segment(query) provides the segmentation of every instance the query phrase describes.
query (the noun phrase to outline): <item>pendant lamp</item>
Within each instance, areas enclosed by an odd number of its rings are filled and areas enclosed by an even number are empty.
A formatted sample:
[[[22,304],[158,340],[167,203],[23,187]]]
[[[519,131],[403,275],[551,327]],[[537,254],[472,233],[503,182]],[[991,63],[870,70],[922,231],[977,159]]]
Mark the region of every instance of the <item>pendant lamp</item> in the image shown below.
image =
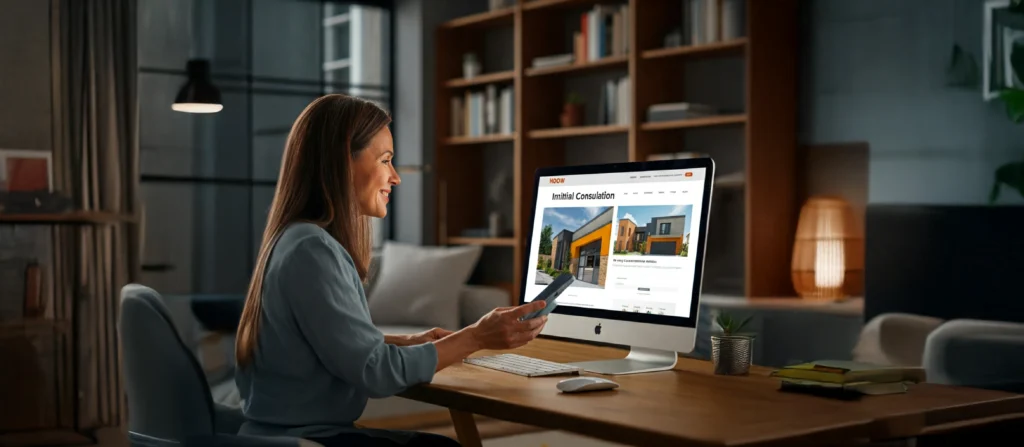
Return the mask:
[[[190,113],[216,113],[223,109],[220,92],[210,81],[210,70],[209,61],[204,59],[193,59],[188,61],[187,66],[188,80],[178,93],[171,109],[176,111]]]

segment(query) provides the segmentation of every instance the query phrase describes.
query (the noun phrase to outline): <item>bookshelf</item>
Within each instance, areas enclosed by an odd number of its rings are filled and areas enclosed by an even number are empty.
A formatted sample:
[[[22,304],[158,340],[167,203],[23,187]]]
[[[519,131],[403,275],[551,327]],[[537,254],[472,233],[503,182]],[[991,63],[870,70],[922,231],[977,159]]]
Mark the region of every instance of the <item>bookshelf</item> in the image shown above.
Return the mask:
[[[4,213],[0,212],[0,223],[37,224],[104,224],[131,223],[135,221],[134,216],[117,214],[99,211],[70,211],[72,212],[50,213]]]
[[[517,301],[526,259],[533,198],[533,173],[538,167],[586,163],[592,146],[612,147],[611,151],[592,149],[609,155],[596,162],[642,161],[667,154],[692,151],[712,155],[719,169],[707,242],[704,283],[706,292],[754,297],[791,296],[790,260],[798,206],[796,195],[797,0],[738,0],[745,12],[739,35],[724,37],[721,13],[717,20],[718,35],[701,44],[665,45],[665,35],[683,24],[684,0],[519,0],[513,7],[456,18],[437,27],[435,112],[438,242],[444,245],[477,244],[504,254],[500,257],[481,257],[482,270],[508,272],[499,282],[511,285],[513,303]],[[491,84],[513,87],[513,131],[507,135],[452,136],[452,98],[469,90],[480,90]],[[628,49],[596,59],[553,66],[533,67],[536,58],[576,52],[575,33],[582,29],[581,15],[599,5],[626,6],[623,27]],[[602,82],[628,78],[626,122],[595,120],[592,103],[581,126],[563,127],[559,119],[565,98],[578,89],[593,93]],[[488,237],[467,237],[464,231],[488,226],[486,197],[493,164],[510,164],[512,179],[503,194],[512,202],[507,233]],[[503,28],[512,48],[504,65],[467,79],[461,75],[463,53],[487,51],[484,35]],[[684,101],[720,105],[715,115],[671,121],[647,122],[647,110],[651,105]],[[722,11],[728,0],[703,0]],[[586,101],[596,102],[594,95],[583,95]]]

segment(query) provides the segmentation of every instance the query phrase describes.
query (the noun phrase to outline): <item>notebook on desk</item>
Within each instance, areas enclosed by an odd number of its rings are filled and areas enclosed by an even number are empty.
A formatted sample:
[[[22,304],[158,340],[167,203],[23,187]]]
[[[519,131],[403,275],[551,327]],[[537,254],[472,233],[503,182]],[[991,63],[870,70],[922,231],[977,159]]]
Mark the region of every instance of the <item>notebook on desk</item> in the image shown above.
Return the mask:
[[[846,361],[830,361],[824,360],[788,366],[772,372],[771,376],[782,379],[780,387],[781,391],[801,392],[829,397],[844,398],[855,398],[865,395],[882,395],[903,393],[907,391],[907,383],[916,383],[925,381],[925,373],[922,367],[889,367]]]
[[[785,379],[789,379],[839,384],[849,384],[859,382],[884,383],[907,382],[924,382],[926,378],[925,369],[918,367],[892,367],[847,361],[829,360],[817,361],[787,366],[772,372],[770,376]]]

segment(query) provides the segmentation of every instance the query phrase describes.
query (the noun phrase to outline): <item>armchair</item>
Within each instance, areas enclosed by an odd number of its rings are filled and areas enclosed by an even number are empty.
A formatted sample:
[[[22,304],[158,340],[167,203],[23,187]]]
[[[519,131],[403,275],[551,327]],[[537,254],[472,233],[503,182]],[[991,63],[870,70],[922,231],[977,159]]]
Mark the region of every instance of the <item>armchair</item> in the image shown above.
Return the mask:
[[[919,315],[898,313],[885,313],[877,316],[866,324],[852,356],[856,361],[895,366],[921,366],[925,368],[928,382],[935,383],[993,389],[1024,393],[1024,324],[1020,323],[969,319],[942,320],[938,318]]]

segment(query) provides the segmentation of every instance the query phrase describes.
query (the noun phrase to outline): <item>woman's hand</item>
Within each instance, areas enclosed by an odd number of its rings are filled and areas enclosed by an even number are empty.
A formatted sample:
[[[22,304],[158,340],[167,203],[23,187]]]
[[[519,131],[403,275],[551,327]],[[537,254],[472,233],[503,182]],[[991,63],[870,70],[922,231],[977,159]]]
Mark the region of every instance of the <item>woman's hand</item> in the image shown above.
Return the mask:
[[[434,328],[429,330],[413,334],[389,335],[385,335],[385,343],[400,346],[409,346],[422,344],[439,340],[453,333],[453,331],[441,328]]]
[[[521,320],[522,317],[541,309],[547,304],[543,301],[535,301],[521,306],[500,308],[495,309],[470,326],[480,349],[513,349],[521,346],[533,340],[542,331],[547,320],[547,316],[525,320]]]
[[[547,321],[546,316],[523,321],[520,318],[545,307],[546,303],[538,300],[521,306],[500,308],[495,309],[470,326],[434,342],[438,355],[437,372],[481,349],[511,349],[524,345],[538,336]]]

